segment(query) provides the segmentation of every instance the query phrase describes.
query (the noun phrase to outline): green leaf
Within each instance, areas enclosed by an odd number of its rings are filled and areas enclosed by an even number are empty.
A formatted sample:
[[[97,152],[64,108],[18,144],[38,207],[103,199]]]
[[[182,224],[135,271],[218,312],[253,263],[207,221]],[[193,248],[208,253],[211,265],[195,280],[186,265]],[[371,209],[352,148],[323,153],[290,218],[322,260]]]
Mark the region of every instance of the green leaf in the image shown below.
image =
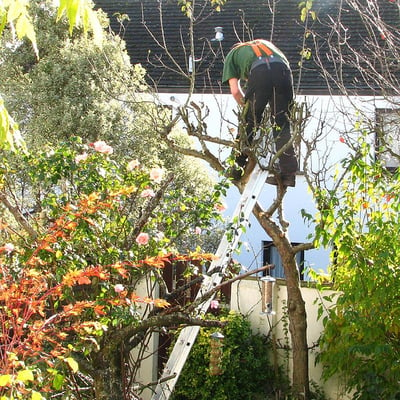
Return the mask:
[[[69,0],[67,3],[67,8],[66,10],[69,22],[70,28],[70,33],[72,33],[73,27],[77,25],[78,25],[79,21],[80,13],[79,14],[80,4],[81,2],[78,0]]]
[[[7,16],[4,10],[3,10],[1,14],[0,15],[0,35],[1,35],[4,29],[5,25],[7,21]]]
[[[93,9],[90,3],[86,0],[60,0],[57,15],[57,20],[60,20],[65,13],[67,17],[69,22],[69,31],[71,35],[74,27],[82,25],[85,33],[89,30],[92,30],[95,43],[99,46],[101,46],[103,35],[103,30],[96,13]]]
[[[12,136],[10,130],[10,118],[8,113],[4,105],[4,101],[0,98],[0,147],[3,147],[7,149],[11,147],[12,147],[13,142],[12,140]]]
[[[57,390],[60,390],[64,383],[65,379],[66,378],[62,375],[57,373],[54,378],[52,384],[53,388]]]

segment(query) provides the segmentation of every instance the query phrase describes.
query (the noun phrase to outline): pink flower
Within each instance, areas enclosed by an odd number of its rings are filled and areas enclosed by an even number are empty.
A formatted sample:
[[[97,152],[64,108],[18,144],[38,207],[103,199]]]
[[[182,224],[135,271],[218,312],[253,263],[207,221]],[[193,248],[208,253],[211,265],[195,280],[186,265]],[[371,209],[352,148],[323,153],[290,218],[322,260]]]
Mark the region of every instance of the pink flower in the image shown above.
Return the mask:
[[[97,151],[104,154],[112,154],[113,152],[113,148],[105,143],[104,141],[97,141],[91,144],[91,146]]]
[[[116,293],[120,293],[124,291],[125,289],[123,285],[121,284],[116,284],[114,287],[114,289]]]
[[[75,160],[75,161],[78,165],[81,161],[85,161],[87,159],[88,155],[86,152],[85,153],[78,155],[76,155]]]
[[[137,159],[130,161],[127,165],[127,169],[128,171],[132,171],[137,168],[139,167],[140,163]]]
[[[201,228],[197,226],[196,228],[195,226],[195,233],[196,235],[200,235],[202,233],[202,229]]]
[[[149,235],[147,233],[141,232],[136,238],[136,243],[140,245],[147,245],[149,240]]]
[[[215,209],[219,212],[224,212],[227,208],[226,204],[223,202],[219,202],[221,203],[216,203],[214,206]]]
[[[3,245],[5,246],[0,247],[0,251],[2,251],[8,254],[9,254],[14,251],[15,247],[12,243],[7,243],[5,244]]]
[[[155,196],[155,194],[153,190],[148,188],[144,190],[143,190],[140,196],[143,198],[150,198]]]
[[[153,182],[158,183],[160,183],[161,182],[163,177],[164,171],[162,168],[153,168],[150,172],[150,178]]]
[[[213,309],[218,309],[219,307],[219,301],[217,300],[212,300],[210,304],[210,308]]]

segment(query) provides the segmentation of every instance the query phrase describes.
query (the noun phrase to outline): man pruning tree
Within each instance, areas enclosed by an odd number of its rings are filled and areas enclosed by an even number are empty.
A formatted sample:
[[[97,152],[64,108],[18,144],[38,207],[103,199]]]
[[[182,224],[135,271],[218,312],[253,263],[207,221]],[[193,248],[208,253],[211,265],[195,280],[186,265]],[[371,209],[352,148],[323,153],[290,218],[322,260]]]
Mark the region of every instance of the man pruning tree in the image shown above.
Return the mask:
[[[285,146],[291,138],[289,115],[289,110],[293,100],[293,81],[289,63],[284,54],[274,45],[268,41],[260,39],[236,44],[227,55],[225,60],[222,79],[223,83],[228,82],[232,94],[239,106],[244,107],[245,130],[248,144],[251,145],[255,134],[262,119],[265,109],[268,103],[271,111],[271,120],[276,152],[280,152],[285,145],[284,151],[279,155],[279,172],[278,176],[283,186],[295,186],[295,176],[298,165],[294,150],[292,145]],[[233,170],[231,175],[234,180],[239,180],[248,161],[248,156],[242,152],[235,160],[239,168]],[[267,179],[267,183],[277,185],[276,175],[270,175]],[[242,92],[239,82],[246,81],[245,93]]]

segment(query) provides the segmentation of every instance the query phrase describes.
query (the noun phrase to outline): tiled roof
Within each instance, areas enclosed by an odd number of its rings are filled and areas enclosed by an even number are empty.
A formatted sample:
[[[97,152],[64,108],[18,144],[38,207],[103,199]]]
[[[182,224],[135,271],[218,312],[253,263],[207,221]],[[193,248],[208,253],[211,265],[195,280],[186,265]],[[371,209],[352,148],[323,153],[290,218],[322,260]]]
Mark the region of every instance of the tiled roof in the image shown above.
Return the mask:
[[[282,0],[274,2],[270,0],[228,0],[219,13],[206,6],[194,24],[194,39],[197,78],[196,87],[197,92],[220,92],[223,59],[233,44],[241,40],[248,40],[254,38],[264,38],[272,41],[287,55],[292,67],[295,85],[299,93],[324,93],[328,89],[320,70],[312,59],[304,62],[300,73],[299,63],[305,28],[300,19],[299,0]],[[133,63],[140,63],[147,69],[149,77],[156,82],[159,91],[174,92],[187,90],[188,82],[178,71],[180,67],[187,73],[190,48],[189,43],[189,20],[181,11],[176,0],[95,0],[96,5],[108,13],[114,31],[119,32],[120,27],[116,20],[115,13],[128,14],[130,21],[126,25],[123,36],[127,44],[127,50]],[[327,20],[334,21],[338,12],[340,0],[314,0],[313,9],[318,14],[318,19],[310,22],[310,27],[321,35],[322,41],[320,54],[325,55],[323,38],[328,36],[329,31],[325,24]],[[342,21],[350,28],[349,36],[354,46],[359,45],[360,39],[365,35],[364,28],[355,14],[345,8],[340,9]],[[346,87],[360,91],[368,89],[357,70],[345,67],[343,74]],[[386,1],[385,6],[386,17],[390,19],[392,15],[396,15],[396,4]],[[224,41],[210,41],[214,36],[214,27],[223,27]],[[168,50],[178,64],[172,62],[164,50],[157,44],[157,40],[167,44]],[[333,70],[333,63],[326,58],[322,61],[328,70]],[[164,37],[161,32],[160,15],[161,6]],[[311,35],[307,40],[306,45],[311,47]],[[271,4],[275,4],[275,9],[271,10]],[[146,27],[151,31],[154,37],[149,33]]]

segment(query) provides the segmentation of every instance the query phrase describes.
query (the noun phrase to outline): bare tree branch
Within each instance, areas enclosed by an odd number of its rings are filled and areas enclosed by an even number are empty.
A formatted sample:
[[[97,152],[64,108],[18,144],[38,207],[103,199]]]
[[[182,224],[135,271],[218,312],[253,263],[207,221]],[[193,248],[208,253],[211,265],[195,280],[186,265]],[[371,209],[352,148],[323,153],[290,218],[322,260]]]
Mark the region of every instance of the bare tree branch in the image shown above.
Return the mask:
[[[13,206],[9,201],[6,194],[4,191],[0,191],[0,200],[3,204],[10,212],[13,216],[18,224],[28,233],[31,238],[35,240],[38,238],[38,234],[27,221],[22,212],[18,206]]]

